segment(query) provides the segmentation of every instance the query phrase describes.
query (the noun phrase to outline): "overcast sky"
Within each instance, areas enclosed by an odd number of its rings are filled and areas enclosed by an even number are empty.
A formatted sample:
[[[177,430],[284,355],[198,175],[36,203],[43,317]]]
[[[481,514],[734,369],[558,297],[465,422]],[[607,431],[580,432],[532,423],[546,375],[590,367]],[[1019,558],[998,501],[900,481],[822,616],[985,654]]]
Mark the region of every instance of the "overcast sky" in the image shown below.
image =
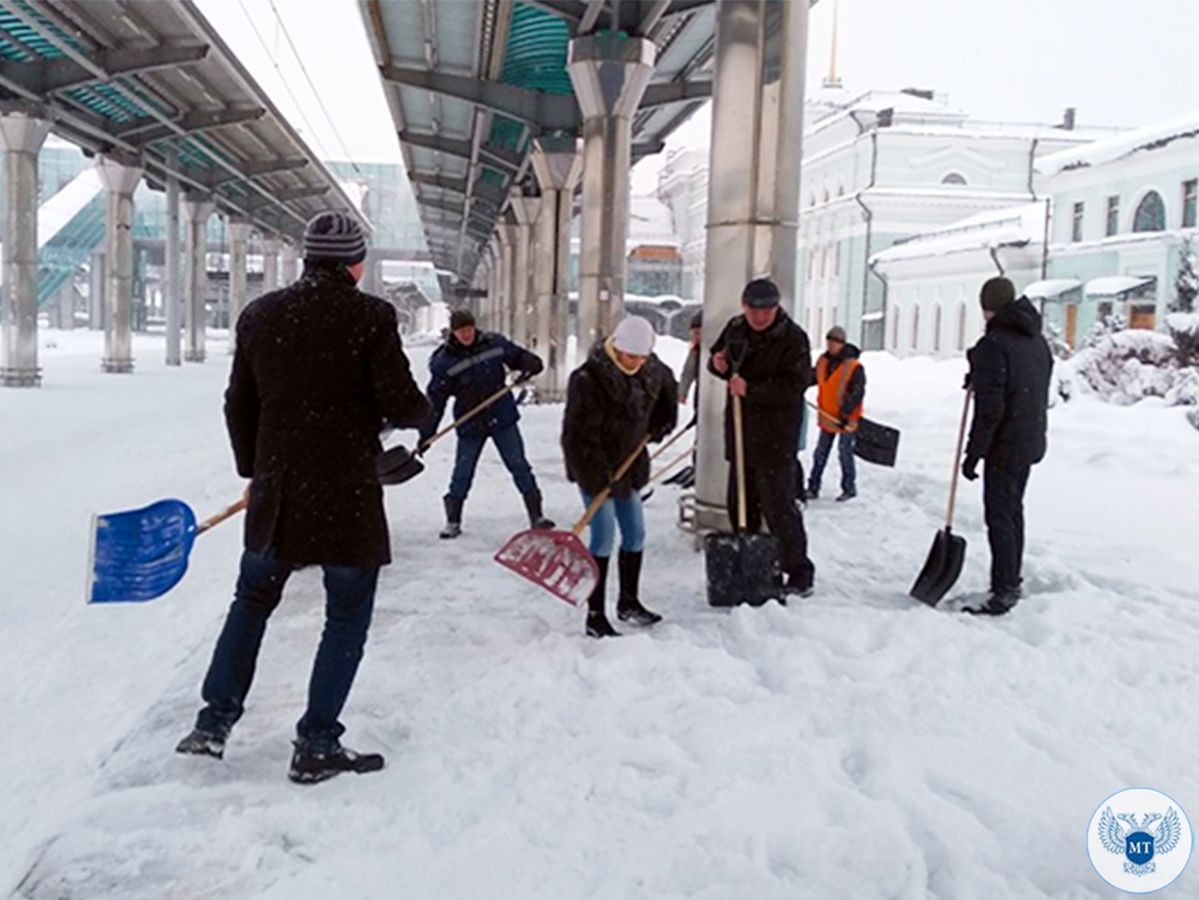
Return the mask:
[[[1137,126],[1199,108],[1199,0],[840,0],[839,73],[848,91],[921,87],[946,93],[952,103],[981,118],[1057,122],[1066,106],[1078,107],[1080,123]],[[398,145],[355,0],[267,0],[198,0],[200,8],[296,127],[325,158],[399,162]],[[816,89],[828,70],[833,0],[821,0],[811,16],[808,89]],[[337,129],[326,120],[276,20],[277,9]],[[675,143],[706,145],[708,121],[702,115],[679,131]],[[652,189],[658,160],[648,160],[634,178],[638,189]]]

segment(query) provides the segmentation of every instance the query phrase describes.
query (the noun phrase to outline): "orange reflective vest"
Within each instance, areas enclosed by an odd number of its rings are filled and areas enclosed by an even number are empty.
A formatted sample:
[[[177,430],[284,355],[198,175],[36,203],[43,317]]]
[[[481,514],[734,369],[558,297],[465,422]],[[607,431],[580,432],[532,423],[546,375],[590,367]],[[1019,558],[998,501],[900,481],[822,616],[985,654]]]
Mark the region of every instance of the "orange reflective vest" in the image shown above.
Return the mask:
[[[844,400],[852,378],[860,365],[859,359],[847,359],[843,361],[832,378],[829,377],[829,363],[827,355],[821,355],[816,367],[816,374],[818,389],[818,405],[821,413],[818,417],[819,427],[824,431],[839,434],[842,430],[838,424],[842,416],[841,412]],[[852,411],[848,417],[850,424],[846,430],[854,431],[863,414],[863,404],[859,403],[856,409]]]

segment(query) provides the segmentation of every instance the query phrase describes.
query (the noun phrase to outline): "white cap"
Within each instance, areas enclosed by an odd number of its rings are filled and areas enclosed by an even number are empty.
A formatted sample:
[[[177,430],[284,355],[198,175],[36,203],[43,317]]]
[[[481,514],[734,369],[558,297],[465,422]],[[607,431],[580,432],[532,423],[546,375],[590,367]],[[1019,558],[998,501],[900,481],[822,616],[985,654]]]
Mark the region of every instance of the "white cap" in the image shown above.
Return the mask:
[[[613,337],[615,348],[624,353],[637,356],[648,356],[652,353],[656,339],[654,329],[646,319],[635,316],[630,316],[623,319],[618,325],[614,332]]]

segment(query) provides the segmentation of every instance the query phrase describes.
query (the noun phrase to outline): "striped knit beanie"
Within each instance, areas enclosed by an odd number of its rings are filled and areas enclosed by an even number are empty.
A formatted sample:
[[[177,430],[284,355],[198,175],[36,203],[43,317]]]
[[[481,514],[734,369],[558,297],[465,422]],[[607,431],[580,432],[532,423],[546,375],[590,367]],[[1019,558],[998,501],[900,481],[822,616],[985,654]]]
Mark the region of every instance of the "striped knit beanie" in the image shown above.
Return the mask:
[[[367,247],[366,235],[357,221],[348,214],[338,211],[326,211],[318,214],[306,224],[303,246],[305,260],[338,262],[348,266],[361,262],[365,259]]]

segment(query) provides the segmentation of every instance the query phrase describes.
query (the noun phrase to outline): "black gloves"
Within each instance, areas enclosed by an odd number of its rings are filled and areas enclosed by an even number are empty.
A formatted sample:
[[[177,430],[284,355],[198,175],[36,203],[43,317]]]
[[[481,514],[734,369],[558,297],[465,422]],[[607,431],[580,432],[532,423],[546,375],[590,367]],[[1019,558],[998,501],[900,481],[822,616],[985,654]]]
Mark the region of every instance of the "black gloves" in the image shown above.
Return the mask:
[[[971,386],[971,375],[968,371],[964,378],[962,388],[964,390],[970,390]]]
[[[962,475],[969,481],[974,481],[978,479],[977,466],[979,462],[979,458],[971,456],[967,456],[964,461],[962,467]]]
[[[525,371],[518,376],[513,383],[515,385],[521,385],[527,383],[535,377],[537,373]]]

